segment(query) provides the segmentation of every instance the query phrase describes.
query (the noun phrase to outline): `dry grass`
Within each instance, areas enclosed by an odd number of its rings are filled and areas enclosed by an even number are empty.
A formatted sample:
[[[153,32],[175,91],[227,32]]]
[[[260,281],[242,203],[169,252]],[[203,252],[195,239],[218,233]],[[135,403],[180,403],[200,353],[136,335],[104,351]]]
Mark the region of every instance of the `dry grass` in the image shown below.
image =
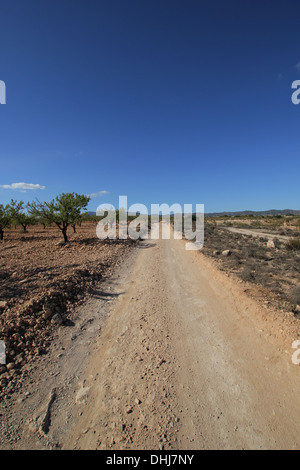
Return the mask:
[[[244,281],[250,282],[266,288],[272,293],[280,297],[282,300],[290,303],[292,310],[296,304],[300,304],[300,289],[299,285],[300,273],[300,250],[293,248],[299,245],[299,239],[293,239],[292,248],[284,242],[275,239],[275,248],[271,248],[267,247],[267,239],[263,237],[259,238],[232,232],[224,228],[209,225],[205,227],[205,240],[203,253],[218,260],[221,269],[236,275]],[[225,256],[222,255],[222,250],[230,250],[231,256]]]
[[[287,250],[300,250],[300,238],[293,238],[289,239],[285,246]]]

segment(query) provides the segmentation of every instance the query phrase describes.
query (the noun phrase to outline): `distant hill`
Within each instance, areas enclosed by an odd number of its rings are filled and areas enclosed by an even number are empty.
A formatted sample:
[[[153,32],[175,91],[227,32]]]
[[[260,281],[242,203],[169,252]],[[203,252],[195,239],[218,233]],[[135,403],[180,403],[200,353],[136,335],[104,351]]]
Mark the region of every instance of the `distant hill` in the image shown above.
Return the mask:
[[[204,214],[208,217],[229,216],[245,216],[249,215],[258,216],[263,216],[286,215],[290,214],[295,215],[300,215],[300,210],[296,210],[288,209],[281,210],[271,209],[273,210],[259,211],[253,211],[249,210],[243,211],[229,212],[223,211],[225,212],[211,213]]]
[[[296,215],[300,215],[300,210],[296,210],[288,209],[281,210],[271,209],[273,210],[259,211],[253,211],[249,210],[232,212],[227,211],[212,213],[205,213],[206,218],[207,217],[230,216],[247,216],[251,215],[256,216],[288,215],[289,214]],[[97,212],[89,211],[87,213],[88,215],[95,216]],[[134,213],[128,213],[128,216],[137,215]]]

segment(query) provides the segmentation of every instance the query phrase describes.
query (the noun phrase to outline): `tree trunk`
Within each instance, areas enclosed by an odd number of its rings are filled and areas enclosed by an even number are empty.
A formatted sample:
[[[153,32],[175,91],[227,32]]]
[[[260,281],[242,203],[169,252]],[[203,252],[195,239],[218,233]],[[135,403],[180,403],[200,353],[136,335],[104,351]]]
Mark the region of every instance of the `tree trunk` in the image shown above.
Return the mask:
[[[73,231],[75,234],[76,232],[76,228],[75,224],[72,225]]]
[[[3,229],[0,229],[0,240],[2,241],[4,237],[4,233]]]
[[[66,243],[68,242],[67,233],[67,227],[66,227],[62,229],[63,236],[64,238],[64,242]]]

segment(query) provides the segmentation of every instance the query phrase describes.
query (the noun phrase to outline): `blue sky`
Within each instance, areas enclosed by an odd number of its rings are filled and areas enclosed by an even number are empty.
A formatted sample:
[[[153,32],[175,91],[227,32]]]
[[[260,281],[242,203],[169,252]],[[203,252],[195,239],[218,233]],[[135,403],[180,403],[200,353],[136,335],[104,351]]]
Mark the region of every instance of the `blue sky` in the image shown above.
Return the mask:
[[[300,139],[300,106],[291,104],[292,82],[300,77],[300,1],[148,0],[0,0],[0,79],[6,83],[8,103],[0,106],[0,203],[9,202],[11,198],[27,201],[32,199],[49,200],[61,192],[102,193],[92,199],[88,208],[93,211],[102,203],[118,204],[118,195],[127,195],[129,204],[138,203],[204,203],[206,211],[285,208],[299,209]],[[21,182],[38,185],[45,189],[21,189],[10,185]]]

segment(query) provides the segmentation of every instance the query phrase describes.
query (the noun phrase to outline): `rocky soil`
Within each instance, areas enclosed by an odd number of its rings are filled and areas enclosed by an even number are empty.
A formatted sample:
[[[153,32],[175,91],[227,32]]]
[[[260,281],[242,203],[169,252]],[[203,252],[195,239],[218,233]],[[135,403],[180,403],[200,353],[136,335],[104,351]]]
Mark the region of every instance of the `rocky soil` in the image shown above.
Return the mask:
[[[277,238],[269,239],[266,236],[254,237],[248,234],[230,232],[225,228],[210,226],[208,223],[205,228],[205,241],[202,253],[214,259],[217,263],[219,268],[227,273],[233,274],[243,281],[261,288],[262,297],[277,308],[291,311],[296,316],[300,315],[300,250],[290,250],[286,248],[286,240],[281,240]]]
[[[0,399],[8,399],[12,393],[21,389],[24,378],[28,376],[36,358],[46,354],[53,338],[53,332],[61,326],[72,325],[72,317],[75,309],[91,291],[96,283],[109,278],[117,267],[132,249],[135,244],[131,241],[100,241],[96,236],[95,224],[87,223],[77,229],[77,233],[70,233],[70,241],[66,244],[62,243],[61,234],[54,226],[44,230],[40,227],[30,227],[27,233],[21,233],[19,228],[6,231],[4,240],[0,246],[0,340],[4,342],[6,347],[6,365],[0,365]]]

